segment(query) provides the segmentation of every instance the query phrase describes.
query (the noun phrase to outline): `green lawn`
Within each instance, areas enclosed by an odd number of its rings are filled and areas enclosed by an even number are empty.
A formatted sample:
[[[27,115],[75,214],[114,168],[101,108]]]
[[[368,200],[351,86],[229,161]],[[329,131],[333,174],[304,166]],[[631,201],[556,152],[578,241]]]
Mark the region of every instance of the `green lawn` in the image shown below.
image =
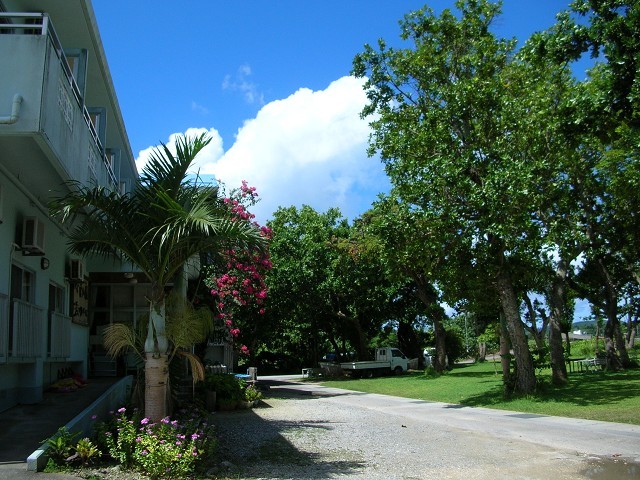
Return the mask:
[[[568,385],[559,388],[550,386],[550,371],[542,371],[539,377],[543,382],[537,394],[505,401],[502,395],[501,365],[487,362],[473,365],[456,365],[453,370],[439,377],[431,377],[417,371],[406,375],[354,380],[347,379],[324,381],[323,385],[371,393],[385,394],[418,399],[540,414],[627,423],[640,424],[640,369],[614,373],[608,372],[570,373]]]

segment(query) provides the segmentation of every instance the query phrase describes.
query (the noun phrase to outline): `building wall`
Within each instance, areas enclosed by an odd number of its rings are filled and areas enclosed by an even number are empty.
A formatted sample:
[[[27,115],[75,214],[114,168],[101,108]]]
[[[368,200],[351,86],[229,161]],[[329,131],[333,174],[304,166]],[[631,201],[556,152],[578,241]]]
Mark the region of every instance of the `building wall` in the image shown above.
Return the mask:
[[[90,327],[88,274],[79,279],[71,275],[70,262],[78,259],[70,254],[67,245],[67,230],[49,217],[48,204],[52,198],[65,194],[65,181],[72,180],[88,185],[94,182],[120,192],[121,184],[132,185],[137,173],[96,25],[90,0],[52,0],[37,7],[46,9],[47,16],[23,20],[17,15],[4,17],[0,30],[0,62],[11,67],[3,69],[0,78],[0,117],[6,118],[11,112],[13,97],[19,93],[22,98],[18,120],[13,123],[0,121],[0,412],[19,403],[35,403],[41,400],[45,389],[70,371],[87,378],[89,374]],[[36,254],[25,254],[22,239],[23,222],[26,217],[37,217],[44,227],[44,249]],[[12,265],[28,273],[24,278],[32,280],[31,294],[22,304],[12,300],[12,275],[16,272]],[[33,12],[31,0],[0,0],[0,12]],[[87,69],[87,81],[69,67],[67,55],[87,58],[87,63],[77,60],[75,64]],[[6,21],[13,24],[32,22],[53,25],[53,28],[11,28]],[[113,262],[109,265],[97,263],[101,271],[123,271]],[[56,298],[56,315],[50,316],[51,298]],[[97,122],[91,119],[95,112],[101,112],[102,120]],[[27,347],[14,339],[15,335],[28,340]],[[20,313],[19,319],[13,322],[12,309]],[[82,259],[83,265],[92,265],[92,259]]]
[[[32,273],[34,280],[32,303],[47,311],[49,306],[49,285],[54,284],[63,290],[64,314],[70,315],[70,293],[71,285],[66,277],[71,256],[66,252],[66,239],[57,225],[29,198],[28,193],[17,187],[11,178],[0,172],[0,184],[5,195],[3,221],[0,225],[0,251],[3,257],[0,263],[0,295],[10,297],[11,273],[11,266],[15,265]],[[87,376],[88,326],[72,324],[70,334],[70,355],[63,360],[48,358],[47,353],[48,328],[44,328],[46,335],[41,338],[40,357],[25,359],[0,357],[0,410],[17,403],[36,403],[42,399],[43,389],[57,380],[59,370],[71,368],[77,373]],[[28,216],[34,216],[43,221],[45,236],[45,256],[24,255],[18,247],[22,242],[21,236],[23,219]],[[43,271],[41,263],[43,259],[48,259],[49,267]],[[8,300],[2,313],[8,321]],[[6,323],[3,328],[7,329]]]

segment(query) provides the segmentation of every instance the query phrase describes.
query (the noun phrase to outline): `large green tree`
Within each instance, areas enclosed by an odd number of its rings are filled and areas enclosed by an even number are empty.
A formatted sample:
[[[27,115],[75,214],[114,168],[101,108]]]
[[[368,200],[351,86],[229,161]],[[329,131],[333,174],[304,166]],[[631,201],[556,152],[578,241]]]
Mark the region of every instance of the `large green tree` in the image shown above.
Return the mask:
[[[589,52],[596,65],[572,93],[563,125],[568,144],[573,145],[579,156],[572,169],[567,167],[567,176],[572,186],[576,217],[576,239],[581,246],[585,267],[574,286],[583,298],[588,298],[597,313],[604,313],[607,319],[605,331],[608,359],[611,366],[628,366],[629,360],[618,319],[618,305],[623,287],[631,280],[639,281],[640,261],[640,217],[637,206],[640,201],[640,169],[638,165],[640,138],[640,5],[636,1],[616,0],[575,0],[567,11],[561,12],[554,27],[533,36],[529,43],[539,58],[561,64],[574,61]]]
[[[361,359],[368,359],[372,339],[378,335],[383,324],[396,316],[397,285],[386,274],[386,269],[378,257],[370,255],[366,248],[354,236],[353,229],[336,208],[321,213],[308,206],[279,208],[268,225],[273,231],[270,250],[273,267],[266,276],[266,283],[269,289],[266,317],[278,325],[273,347],[303,362],[314,364],[328,351],[356,353]]]
[[[534,368],[519,310],[521,295],[531,288],[520,280],[545,249],[553,248],[546,237],[550,223],[542,215],[560,217],[552,208],[553,202],[565,192],[562,158],[570,154],[557,127],[564,90],[572,87],[566,70],[548,62],[540,73],[536,73],[538,67],[515,55],[515,41],[497,38],[490,32],[492,22],[500,12],[500,5],[480,0],[455,2],[460,14],[446,10],[438,17],[428,8],[407,15],[401,23],[402,38],[413,43],[412,48],[397,50],[390,48],[380,39],[377,50],[369,46],[354,59],[354,75],[367,78],[365,85],[369,103],[362,112],[365,117],[375,115],[369,153],[379,153],[398,196],[412,208],[421,210],[426,221],[438,226],[441,244],[451,244],[455,236],[466,246],[469,265],[481,271],[498,296],[516,361],[516,390],[531,393],[536,384]],[[459,275],[469,272],[468,266]]]
[[[182,280],[185,263],[192,257],[204,252],[218,251],[233,245],[260,245],[263,240],[258,229],[249,222],[241,222],[220,199],[217,187],[204,184],[188,175],[188,171],[196,156],[211,141],[205,134],[194,137],[179,137],[175,144],[175,153],[165,144],[155,149],[132,192],[123,195],[98,187],[88,187],[75,183],[69,184],[70,192],[54,201],[51,212],[72,228],[69,234],[69,245],[72,252],[82,255],[96,255],[119,258],[123,265],[130,264],[145,274],[152,287],[149,302],[149,322],[144,347],[145,393],[145,415],[156,422],[167,415],[167,380],[168,370],[167,357],[170,347],[166,332],[166,294],[169,283]]]
[[[456,235],[443,235],[434,222],[425,221],[420,210],[412,209],[408,205],[391,196],[381,196],[370,211],[365,212],[355,224],[356,230],[360,232],[360,242],[371,246],[377,256],[383,261],[390,276],[399,282],[410,280],[414,287],[411,291],[422,304],[422,314],[427,317],[433,329],[436,351],[433,367],[438,371],[443,371],[446,367],[446,354],[444,322],[447,317],[442,305],[443,301],[438,283],[446,276],[443,272],[455,256],[454,250],[457,245]],[[448,246],[447,239],[454,243]]]

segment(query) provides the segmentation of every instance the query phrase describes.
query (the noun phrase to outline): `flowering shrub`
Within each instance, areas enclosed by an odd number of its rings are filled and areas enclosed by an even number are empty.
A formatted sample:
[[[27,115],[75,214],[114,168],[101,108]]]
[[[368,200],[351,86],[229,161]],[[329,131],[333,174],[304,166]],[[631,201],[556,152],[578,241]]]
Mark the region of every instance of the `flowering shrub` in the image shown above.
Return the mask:
[[[152,423],[150,419],[141,417],[135,410],[131,416],[127,415],[126,407],[118,410],[113,419],[96,430],[101,431],[110,456],[125,467],[138,470],[155,479],[165,478],[169,479],[184,478],[192,474],[201,460],[209,455],[213,446],[212,433],[209,426],[195,417],[182,422],[166,417],[157,423]]]
[[[251,384],[252,385],[248,385],[244,391],[244,400],[251,402],[257,401],[262,399],[263,396],[262,393],[255,385]]]
[[[267,289],[264,279],[265,275],[272,267],[267,249],[241,249],[229,248],[222,252],[222,262],[218,265],[210,266],[205,283],[208,288],[218,314],[218,318],[222,321],[231,340],[236,343],[240,336],[240,330],[234,322],[234,318],[239,312],[261,315],[265,313],[264,303],[267,296]],[[258,195],[253,187],[249,187],[244,180],[240,189],[234,190],[224,201],[230,208],[232,213],[238,221],[253,221],[254,215],[248,212],[248,208],[256,204]],[[272,231],[266,226],[260,226],[254,221],[253,223],[260,228],[261,235],[268,240],[272,237]],[[237,350],[241,355],[248,356],[251,350],[245,345],[241,345]]]

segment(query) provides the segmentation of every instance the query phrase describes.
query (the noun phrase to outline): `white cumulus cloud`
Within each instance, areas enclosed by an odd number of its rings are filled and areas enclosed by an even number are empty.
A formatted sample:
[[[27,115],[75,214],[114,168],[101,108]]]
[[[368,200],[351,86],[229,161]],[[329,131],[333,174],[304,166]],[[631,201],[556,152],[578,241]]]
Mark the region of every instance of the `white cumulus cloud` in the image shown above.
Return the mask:
[[[271,102],[263,106],[255,118],[246,121],[238,131],[234,143],[226,152],[222,152],[222,140],[215,129],[207,130],[215,138],[211,145],[197,159],[197,167],[201,174],[210,174],[221,180],[230,188],[238,187],[243,179],[256,188],[262,201],[252,209],[260,222],[266,222],[278,207],[309,205],[319,211],[325,211],[331,207],[338,207],[350,220],[368,208],[378,193],[389,188],[380,160],[367,157],[366,150],[370,129],[366,120],[362,120],[359,115],[367,100],[360,80],[352,77],[343,77],[330,84],[326,89],[318,91],[302,88],[284,99]],[[189,129],[187,135],[205,131],[205,129]],[[139,162],[145,153],[140,151]],[[173,134],[168,143],[173,142]]]

